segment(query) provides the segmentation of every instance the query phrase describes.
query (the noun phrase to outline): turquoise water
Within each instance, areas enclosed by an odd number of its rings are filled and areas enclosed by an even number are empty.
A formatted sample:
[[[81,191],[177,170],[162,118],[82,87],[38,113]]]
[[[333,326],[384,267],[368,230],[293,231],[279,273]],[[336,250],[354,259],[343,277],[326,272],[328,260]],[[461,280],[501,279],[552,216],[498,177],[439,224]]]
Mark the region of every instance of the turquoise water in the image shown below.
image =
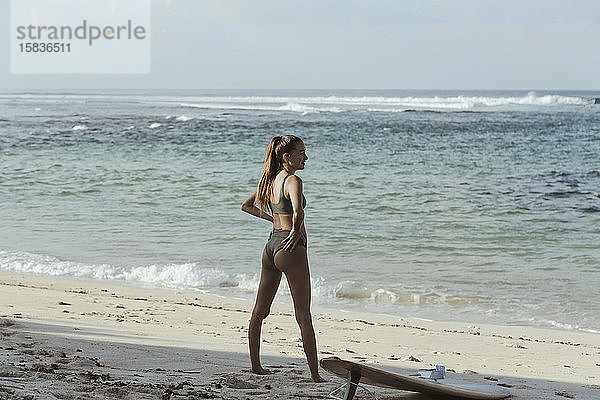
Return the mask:
[[[0,93],[0,270],[81,277],[139,284],[203,290],[227,296],[252,298],[258,281],[260,255],[270,229],[269,224],[240,212],[240,205],[256,184],[267,144],[271,136],[292,133],[305,139],[309,160],[302,176],[308,203],[306,219],[315,304],[344,309],[361,310],[424,318],[528,325],[600,331],[600,105],[593,105],[593,93],[337,91],[65,93]],[[284,284],[277,300],[290,301]]]

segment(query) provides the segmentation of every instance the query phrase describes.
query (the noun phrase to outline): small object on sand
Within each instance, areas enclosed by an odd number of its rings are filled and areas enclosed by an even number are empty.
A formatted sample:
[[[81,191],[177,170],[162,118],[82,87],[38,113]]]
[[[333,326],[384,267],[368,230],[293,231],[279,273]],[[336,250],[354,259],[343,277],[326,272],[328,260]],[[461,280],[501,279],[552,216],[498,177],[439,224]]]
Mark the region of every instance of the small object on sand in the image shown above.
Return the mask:
[[[417,358],[411,355],[407,358],[407,361],[417,362],[421,362],[422,361]]]
[[[447,378],[446,377],[446,373],[445,366],[441,365],[436,365],[436,368],[430,369],[419,369],[419,374],[422,378],[434,380],[443,379]]]

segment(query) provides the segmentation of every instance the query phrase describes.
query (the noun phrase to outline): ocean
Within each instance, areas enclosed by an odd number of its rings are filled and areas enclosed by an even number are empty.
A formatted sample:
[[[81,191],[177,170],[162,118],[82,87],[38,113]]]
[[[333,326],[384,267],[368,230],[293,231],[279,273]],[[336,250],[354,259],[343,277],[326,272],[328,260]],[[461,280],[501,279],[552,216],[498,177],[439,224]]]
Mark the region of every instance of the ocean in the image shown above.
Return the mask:
[[[600,333],[600,108],[593,92],[327,90],[0,92],[0,270],[108,281],[116,284],[202,291],[228,297],[253,298],[258,284],[261,254],[271,228],[269,223],[241,212],[239,207],[257,183],[267,144],[273,135],[294,134],[304,138],[309,158],[305,170],[297,172],[304,182],[313,300],[315,306],[429,319],[546,327]],[[290,302],[289,290],[283,280],[276,302]]]

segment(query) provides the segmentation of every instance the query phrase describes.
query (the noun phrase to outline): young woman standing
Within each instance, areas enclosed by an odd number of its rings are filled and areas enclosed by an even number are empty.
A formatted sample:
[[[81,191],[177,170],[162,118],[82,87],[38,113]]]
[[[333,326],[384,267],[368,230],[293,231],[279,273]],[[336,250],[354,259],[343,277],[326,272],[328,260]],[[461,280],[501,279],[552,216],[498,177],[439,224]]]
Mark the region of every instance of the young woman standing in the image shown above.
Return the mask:
[[[286,277],[293,300],[296,320],[300,328],[304,350],[312,378],[316,382],[324,382],[323,378],[319,375],[316,342],[310,309],[311,297],[310,275],[307,254],[307,238],[304,223],[304,208],[307,202],[303,195],[302,180],[295,175],[296,170],[304,169],[307,158],[305,145],[301,139],[292,135],[273,137],[268,146],[259,184],[242,205],[241,209],[250,214],[269,221],[273,223],[273,228],[262,255],[262,267],[259,287],[249,326],[249,346],[252,371],[258,374],[267,374],[271,372],[261,367],[260,359],[260,342],[262,322],[268,315],[283,273]]]

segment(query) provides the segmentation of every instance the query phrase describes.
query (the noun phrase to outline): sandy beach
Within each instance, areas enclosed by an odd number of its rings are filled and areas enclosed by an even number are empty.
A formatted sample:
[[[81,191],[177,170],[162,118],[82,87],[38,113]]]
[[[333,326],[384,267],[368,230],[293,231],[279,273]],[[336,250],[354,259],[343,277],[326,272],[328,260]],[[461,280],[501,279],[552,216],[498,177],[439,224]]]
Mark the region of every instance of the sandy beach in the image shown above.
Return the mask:
[[[290,304],[275,304],[263,328],[262,363],[273,371],[273,375],[257,376],[249,371],[246,335],[252,302],[190,292],[117,286],[101,281],[77,281],[45,276],[32,276],[0,272],[0,334],[0,398],[5,399],[221,399],[291,399],[328,398],[329,393],[341,384],[341,380],[325,372],[328,382],[320,385],[311,382]],[[385,315],[343,312],[329,309],[312,309],[321,358],[335,355],[345,359],[366,363],[400,373],[414,373],[419,369],[443,363],[448,371],[448,382],[500,385],[510,391],[513,399],[600,399],[600,342],[596,334],[556,330],[404,319]],[[378,398],[423,398],[410,393],[369,387]],[[368,393],[359,390],[357,398],[369,398]]]
[[[431,392],[480,393],[517,400],[600,400],[600,53],[596,40],[600,27],[600,1],[461,1],[415,0],[392,1],[0,0],[0,14],[5,16],[0,69],[0,400],[271,400],[344,398],[349,362],[377,369],[363,368],[356,400],[469,400],[434,396]],[[281,245],[304,246],[303,251],[277,255],[277,273],[269,267]],[[427,380],[425,370],[447,371],[440,385]],[[259,338],[256,320],[275,299]],[[430,394],[389,388],[401,381],[412,390],[431,388]],[[249,330],[255,295],[262,284],[257,311]],[[263,376],[256,356],[259,341]],[[303,335],[294,316],[294,299]]]

